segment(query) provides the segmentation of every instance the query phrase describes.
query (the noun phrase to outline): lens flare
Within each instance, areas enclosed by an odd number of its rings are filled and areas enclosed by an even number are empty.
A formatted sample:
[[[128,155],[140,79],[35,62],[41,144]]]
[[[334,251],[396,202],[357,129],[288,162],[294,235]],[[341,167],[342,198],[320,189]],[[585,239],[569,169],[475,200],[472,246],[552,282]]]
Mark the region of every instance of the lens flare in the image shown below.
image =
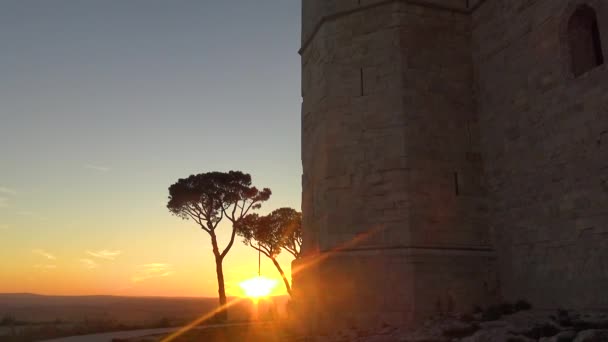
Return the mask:
[[[277,280],[270,279],[263,277],[259,276],[254,278],[243,281],[239,285],[243,290],[247,297],[256,298],[264,297],[268,296],[277,284]]]

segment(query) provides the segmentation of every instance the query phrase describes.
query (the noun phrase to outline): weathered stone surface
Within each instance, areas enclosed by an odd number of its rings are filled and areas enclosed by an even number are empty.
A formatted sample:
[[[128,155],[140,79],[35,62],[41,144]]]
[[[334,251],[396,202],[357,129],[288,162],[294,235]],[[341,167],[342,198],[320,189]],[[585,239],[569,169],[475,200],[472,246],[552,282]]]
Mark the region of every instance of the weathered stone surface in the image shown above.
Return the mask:
[[[608,308],[608,190],[608,114],[608,64],[603,64],[578,77],[573,77],[567,29],[570,17],[582,2],[595,9],[604,56],[608,56],[608,5],[603,0],[514,0],[510,1],[416,0],[307,0],[303,2],[302,59],[302,165],[303,254],[315,265],[294,276],[294,292],[300,285],[307,317],[314,317],[308,329],[332,329],[334,325],[378,327],[389,323],[408,327],[435,314],[460,312],[504,298],[529,300],[533,306],[543,308]],[[525,326],[510,321],[511,333],[541,338],[557,331],[551,321]],[[576,329],[593,328],[583,320],[570,319]]]
[[[596,142],[608,125],[607,111],[608,99],[605,95],[608,91],[608,67],[604,64],[577,78],[570,72],[567,27],[570,17],[581,3],[586,3],[596,10],[598,23],[608,20],[605,1],[538,0],[534,1],[517,0],[505,2],[489,0],[472,13],[473,55],[478,90],[477,99],[482,155],[489,195],[489,219],[494,231],[493,239],[497,250],[502,293],[505,298],[527,298],[534,306],[549,308],[557,306],[575,308],[608,307],[608,298],[600,289],[608,287],[608,206],[603,205],[608,199],[600,184],[606,173],[606,150]],[[604,26],[601,31],[605,52],[608,45],[608,29]]]
[[[541,342],[572,342],[578,334],[573,330],[569,330],[571,331],[564,331],[559,333],[554,336],[550,337],[543,337],[538,341]]]
[[[608,329],[608,313],[604,312],[587,312],[571,318],[571,325],[574,329],[578,330],[599,329]]]
[[[603,342],[608,341],[608,330],[605,330],[593,329],[591,330],[586,330],[579,332],[574,340],[574,342]]]
[[[516,335],[520,335],[535,339],[553,336],[560,332],[561,328],[558,324],[549,318],[546,313],[530,311],[523,311],[514,314],[505,316],[502,319],[509,324],[509,332]]]
[[[505,315],[499,320],[481,322],[470,317],[448,316],[437,317],[426,321],[420,324],[415,328],[394,327],[386,325],[377,329],[369,329],[349,328],[333,332],[323,336],[318,336],[316,340],[323,341],[378,342],[386,341],[425,342],[486,342],[490,341],[521,342],[535,341],[542,342],[574,342],[576,337],[585,341],[606,341],[607,329],[589,329],[578,332],[571,327],[563,327],[555,324],[552,319],[553,314],[543,310],[527,310]],[[603,313],[583,313],[571,311],[569,314],[574,317],[580,317],[595,318],[602,317]],[[547,326],[551,328],[538,328]]]
[[[440,327],[442,335],[449,338],[461,338],[472,335],[479,329],[479,325],[475,323],[456,321],[449,321],[444,324]]]
[[[481,328],[486,330],[497,329],[510,329],[511,325],[506,321],[502,320],[496,320],[494,321],[482,322],[479,324]]]
[[[463,342],[530,342],[537,341],[527,337],[519,335],[514,335],[510,333],[504,329],[496,329],[492,330],[483,330],[476,333],[473,336],[467,337],[461,340]]]
[[[469,155],[479,155],[480,149],[473,139],[478,136],[472,96],[473,66],[470,57],[471,35],[468,15],[402,2],[370,7],[323,23],[302,52],[303,70],[302,138],[304,238],[303,253],[322,260],[316,268],[319,291],[316,302],[320,324],[328,317],[339,317],[371,326],[399,321],[403,324],[426,318],[436,311],[453,312],[467,310],[475,303],[488,301],[496,294],[496,278],[491,268],[493,257],[482,201],[481,160]],[[311,5],[309,14],[322,9],[326,16],[343,6]],[[428,40],[430,32],[441,41]]]

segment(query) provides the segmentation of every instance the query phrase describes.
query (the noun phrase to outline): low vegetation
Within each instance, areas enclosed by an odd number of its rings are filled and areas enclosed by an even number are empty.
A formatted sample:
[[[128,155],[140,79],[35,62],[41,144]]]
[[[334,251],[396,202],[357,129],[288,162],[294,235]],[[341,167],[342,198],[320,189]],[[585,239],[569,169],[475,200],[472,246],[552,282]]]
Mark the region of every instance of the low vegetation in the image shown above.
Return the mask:
[[[524,300],[519,300],[515,303],[507,302],[503,302],[499,304],[487,306],[487,307],[483,309],[478,306],[474,307],[473,312],[480,315],[482,321],[491,321],[500,319],[504,315],[509,315],[521,311],[530,310],[532,306],[530,303]]]

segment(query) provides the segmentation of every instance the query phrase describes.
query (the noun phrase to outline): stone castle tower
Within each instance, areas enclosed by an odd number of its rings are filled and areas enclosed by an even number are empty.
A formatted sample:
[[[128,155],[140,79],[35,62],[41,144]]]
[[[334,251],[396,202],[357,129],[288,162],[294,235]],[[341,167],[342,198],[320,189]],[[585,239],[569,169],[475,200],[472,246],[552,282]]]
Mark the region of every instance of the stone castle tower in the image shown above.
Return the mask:
[[[608,53],[608,2],[601,0],[302,0],[302,134],[304,258],[294,264],[294,281],[297,299],[317,328],[338,323],[371,325],[412,323],[439,311],[466,311],[492,301],[526,299],[537,307],[608,308],[608,182],[608,68],[603,62]]]

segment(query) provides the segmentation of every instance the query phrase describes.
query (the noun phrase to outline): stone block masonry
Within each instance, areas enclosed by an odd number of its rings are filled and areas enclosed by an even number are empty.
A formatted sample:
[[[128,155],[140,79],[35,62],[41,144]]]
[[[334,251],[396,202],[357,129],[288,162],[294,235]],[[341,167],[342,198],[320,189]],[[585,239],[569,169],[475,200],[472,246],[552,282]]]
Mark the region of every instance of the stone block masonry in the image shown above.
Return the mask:
[[[476,1],[456,0],[303,0],[302,50],[302,131],[304,260],[297,263],[315,264],[294,275],[295,289],[308,317],[316,317],[310,328],[321,329],[327,324],[408,325],[440,311],[462,311],[497,300],[525,298],[537,306],[608,307],[608,268],[608,73],[603,64],[576,78],[569,70],[568,19],[583,3],[596,10],[602,46],[608,46],[606,5],[603,1],[553,0]]]
[[[531,1],[489,1],[472,14],[473,38],[473,57],[476,74],[476,99],[480,125],[480,141],[489,194],[490,226],[498,256],[500,277],[504,296],[508,298],[527,297],[538,307],[549,308],[559,306],[579,309],[608,307],[608,293],[600,289],[608,288],[608,193],[602,185],[608,174],[608,150],[601,143],[603,132],[608,129],[608,71],[605,63],[578,77],[573,76],[570,60],[571,53],[587,53],[587,51],[568,51],[568,22],[578,7],[587,5],[593,9],[597,17],[604,56],[608,50],[608,4],[604,1]]]

